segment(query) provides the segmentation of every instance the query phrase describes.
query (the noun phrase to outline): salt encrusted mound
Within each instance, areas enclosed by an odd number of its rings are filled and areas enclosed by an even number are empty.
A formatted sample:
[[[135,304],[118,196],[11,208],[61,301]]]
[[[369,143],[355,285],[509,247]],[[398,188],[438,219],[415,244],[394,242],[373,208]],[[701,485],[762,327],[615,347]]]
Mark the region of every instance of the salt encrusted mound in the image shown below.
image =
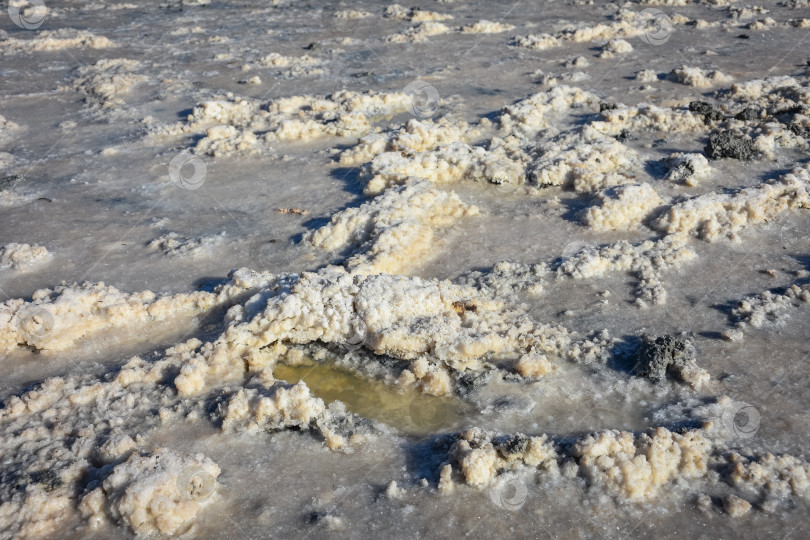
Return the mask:
[[[329,267],[315,273],[281,276],[264,291],[245,304],[232,307],[229,312],[230,328],[217,339],[184,356],[175,385],[182,396],[198,395],[213,383],[241,380],[246,371],[257,372],[272,366],[288,344],[302,344],[318,341],[335,344],[350,342],[362,328],[362,344],[367,350],[412,362],[397,381],[400,386],[414,386],[426,394],[443,395],[453,391],[452,374],[472,369],[480,369],[490,354],[512,354],[516,356],[533,351],[578,361],[601,355],[604,347],[576,343],[564,328],[532,322],[522,310],[512,308],[473,289],[448,282],[400,276],[351,274],[341,268]]]
[[[321,436],[329,449],[339,451],[346,450],[355,445],[372,440],[379,432],[377,426],[372,422],[347,411],[343,403],[337,401],[326,406],[322,400],[313,396],[303,380],[294,385],[273,379],[270,369],[262,371],[244,387],[225,395],[213,418],[219,420],[223,431],[250,434],[288,429],[311,430]]]
[[[165,535],[175,535],[192,532],[195,519],[214,494],[220,469],[214,462],[202,454],[184,455],[167,448],[161,448],[151,454],[143,455],[136,453],[131,455],[128,460],[115,466],[99,487],[87,494],[81,501],[80,509],[86,518],[100,518],[106,513],[113,521],[127,526],[137,535],[149,535],[159,533]]]
[[[0,53],[5,55],[26,52],[54,51],[63,49],[78,48],[105,49],[115,47],[115,43],[103,36],[98,36],[90,32],[66,28],[55,30],[38,30],[34,36],[27,39],[7,38],[0,41]]]
[[[396,43],[418,43],[427,41],[428,37],[445,34],[452,32],[452,28],[440,22],[428,21],[430,22],[423,22],[410,28],[404,32],[399,34],[393,34],[385,37],[385,42]]]
[[[465,179],[490,183],[520,185],[523,181],[523,163],[514,162],[501,152],[488,151],[483,148],[459,142],[455,142],[431,151],[411,153],[403,152],[384,152],[374,157],[370,164],[363,169],[362,176],[369,179],[364,191],[368,194],[376,194],[395,184],[400,184],[410,177],[422,178],[435,183],[454,183]]]
[[[339,159],[341,165],[355,166],[370,161],[376,156],[384,152],[401,152],[405,158],[409,153],[422,152],[435,149],[440,146],[456,142],[469,142],[480,134],[478,129],[462,121],[453,122],[443,118],[436,121],[425,119],[420,120],[414,119],[409,120],[401,128],[380,133],[373,133],[360,138],[358,144],[342,152]]]
[[[76,341],[108,329],[139,325],[152,321],[160,321],[198,314],[209,310],[214,306],[230,301],[262,283],[261,278],[249,279],[247,273],[232,275],[232,280],[218,289],[216,294],[202,291],[164,296],[159,296],[150,291],[129,294],[100,282],[57,286],[53,289],[41,289],[34,292],[30,302],[22,299],[12,299],[0,304],[0,351],[9,351],[20,345],[43,350],[64,350],[74,345]]]
[[[643,433],[637,436],[625,431],[607,431],[588,436],[576,442],[571,453],[576,458],[581,472],[591,485],[597,485],[620,497],[632,500],[647,500],[656,496],[664,486],[681,478],[699,478],[706,474],[709,455],[713,445],[698,430],[688,431],[682,434],[674,433],[664,428],[657,428],[651,434]]]
[[[0,248],[0,269],[25,270],[43,263],[50,259],[51,255],[45,247],[35,244],[34,245],[15,243],[10,243]]]
[[[552,34],[544,33],[537,35],[515,36],[514,45],[539,50],[543,50],[561,45],[565,42],[583,43],[599,40],[609,41],[618,38],[623,38],[639,36],[649,32],[650,15],[642,11],[639,12],[621,9],[616,15],[612,17],[613,21],[609,23],[600,23],[590,26],[586,23],[571,25],[561,31]],[[683,24],[689,20],[685,18],[667,17],[672,24]]]
[[[770,221],[784,211],[810,207],[810,195],[808,195],[808,183],[810,183],[810,167],[796,169],[777,179],[763,183],[757,186],[743,189],[736,193],[710,193],[678,202],[667,208],[654,224],[657,229],[668,234],[678,233],[695,235],[710,242],[723,238],[738,239],[738,233],[750,225]]]
[[[88,108],[93,111],[107,111],[118,108],[125,103],[123,98],[136,84],[147,81],[148,77],[132,73],[142,66],[138,60],[119,58],[117,59],[103,59],[90,66],[83,66],[78,69],[78,75],[72,86],[67,88],[86,94],[85,101]]]
[[[473,428],[459,434],[457,440],[451,447],[448,453],[451,465],[457,467],[467,484],[479,487],[488,486],[498,472],[524,465],[543,469],[550,474],[559,474],[557,461],[558,455],[555,446],[547,436],[531,437],[521,434],[500,437],[479,428]]]
[[[558,86],[546,92],[537,93],[512,105],[505,107],[499,118],[500,128],[506,132],[521,133],[531,136],[542,130],[550,127],[549,118],[553,113],[564,112],[570,109],[587,106],[596,106],[599,102],[599,98],[594,94],[576,87],[564,86]]]
[[[602,51],[599,56],[601,58],[607,59],[615,57],[618,54],[626,54],[633,51],[633,48],[631,44],[625,40],[621,39],[611,39],[602,47]]]
[[[747,297],[740,301],[731,311],[731,315],[737,322],[739,326],[749,325],[755,328],[760,328],[769,324],[778,324],[789,316],[788,310],[799,300],[806,303],[810,302],[810,285],[806,284],[801,286],[793,284],[782,294],[769,291]]]
[[[325,406],[322,400],[311,396],[309,389],[302,381],[295,385],[279,383],[275,386],[265,386],[258,388],[241,388],[228,398],[222,405],[222,429],[226,431],[242,431],[253,433],[263,430],[276,430],[292,427],[300,428],[308,426],[310,422],[325,411]]]
[[[403,273],[413,266],[427,259],[435,247],[434,232],[436,228],[449,226],[461,218],[478,214],[478,208],[463,203],[455,193],[432,189],[426,181],[411,181],[388,191],[356,208],[349,208],[333,215],[330,223],[306,235],[304,240],[317,247],[333,250],[351,245],[360,247],[345,263],[347,268],[359,274],[393,273]]]
[[[635,229],[656,208],[664,202],[656,191],[648,183],[642,184],[629,184],[604,190],[598,194],[599,205],[587,209],[582,220],[592,229],[600,231],[607,231],[620,229],[624,230]]]
[[[726,84],[732,81],[731,77],[717,70],[710,71],[695,67],[683,66],[679,68],[673,69],[670,75],[673,80],[679,83],[698,88],[708,88],[720,84]]]
[[[664,132],[700,132],[705,131],[706,127],[701,116],[685,108],[677,108],[663,107],[648,103],[641,103],[636,106],[629,107],[618,103],[615,108],[605,108],[600,112],[601,120],[593,122],[591,126],[600,132],[618,137],[624,130],[640,131],[653,129]]]
[[[713,437],[704,428],[673,432],[661,426],[640,434],[615,430],[602,431],[581,437],[572,444],[558,444],[546,435],[532,437],[521,434],[501,435],[475,428],[453,435],[455,440],[448,451],[448,462],[441,467],[439,490],[450,491],[455,477],[468,484],[481,488],[493,486],[499,476],[511,472],[519,476],[535,472],[541,487],[544,482],[557,482],[561,479],[583,478],[591,489],[608,492],[618,499],[633,502],[649,501],[659,496],[663,490],[689,480],[705,486],[722,484],[771,512],[785,499],[805,496],[810,488],[810,464],[792,456],[767,454],[744,457],[726,448],[722,441]],[[717,406],[723,408],[721,399]]]
[[[407,8],[397,4],[393,4],[386,7],[383,13],[383,18],[413,22],[423,22],[448,20],[454,18],[450,15],[421,9],[417,7]]]
[[[696,253],[686,246],[688,239],[682,235],[671,235],[657,241],[650,240],[635,244],[623,241],[601,247],[589,246],[570,257],[563,260],[557,270],[557,275],[581,279],[588,279],[600,276],[613,271],[635,272],[639,280],[637,295],[637,303],[643,307],[648,303],[661,304],[666,302],[667,294],[663,284],[662,272],[671,268],[676,268],[697,257]]]
[[[516,36],[513,41],[513,44],[517,46],[537,50],[543,50],[558,47],[562,44],[561,40],[557,37],[547,33],[543,33],[539,34],[532,34],[524,36]]]
[[[640,165],[637,153],[612,137],[607,137],[591,126],[587,125],[580,129],[564,133],[541,146],[539,150],[540,155],[527,167],[527,177],[537,186],[563,186],[572,187],[577,193],[589,193],[613,186],[632,183],[632,171]]]
[[[303,95],[277,99],[266,104],[228,94],[224,98],[206,101],[197,105],[189,116],[187,122],[166,126],[152,126],[151,137],[205,135],[196,144],[195,150],[199,153],[221,156],[268,151],[269,145],[276,142],[307,141],[329,136],[334,137],[355,137],[367,134],[372,128],[371,122],[374,118],[389,116],[407,110],[412,102],[412,97],[402,93],[380,94],[372,92],[361,93],[349,91],[341,91],[325,97]]]
[[[530,437],[521,434],[497,436],[493,433],[474,428],[460,434],[448,453],[451,466],[460,472],[465,482],[473,486],[484,487],[490,485],[498,474],[524,467],[536,468],[542,477],[553,478],[583,476],[590,486],[602,488],[620,498],[635,501],[653,499],[663,487],[682,478],[697,478],[705,475],[712,444],[698,431],[687,431],[681,435],[659,427],[650,434],[644,433],[636,436],[631,432],[605,431],[583,437],[568,449],[560,448],[546,436]]]
[[[710,175],[712,170],[706,157],[702,154],[677,152],[670,155],[665,161],[669,168],[666,179],[670,181],[682,183],[691,187],[698,185],[700,179],[706,178]]]
[[[511,30],[515,28],[514,26],[506,23],[489,21],[490,20],[480,20],[472,24],[464,26],[458,30],[462,33],[468,33],[479,34],[483,33],[487,34],[492,33],[499,33]]]

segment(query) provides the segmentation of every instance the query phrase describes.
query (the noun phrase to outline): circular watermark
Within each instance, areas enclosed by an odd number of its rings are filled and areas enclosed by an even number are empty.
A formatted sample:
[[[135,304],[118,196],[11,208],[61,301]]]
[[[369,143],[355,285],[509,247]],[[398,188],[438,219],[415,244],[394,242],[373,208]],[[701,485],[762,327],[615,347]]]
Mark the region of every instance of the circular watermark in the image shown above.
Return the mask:
[[[364,344],[368,333],[368,329],[366,323],[358,317],[354,317],[350,322],[348,335],[341,344],[347,350],[352,351],[360,349]]]
[[[757,432],[760,426],[761,416],[758,410],[754,407],[744,402],[733,402],[731,406],[724,410],[721,415],[721,422],[726,432],[734,435],[734,437],[741,439],[746,439],[754,436]]]
[[[519,478],[502,476],[495,479],[488,489],[489,496],[495,505],[507,511],[514,512],[522,508],[528,498],[528,488],[524,482]]]
[[[123,421],[128,419],[133,413],[136,407],[136,399],[134,394],[128,393],[126,395],[120,396],[105,396],[96,399],[95,408],[101,417],[109,421],[116,420]]]
[[[410,421],[414,427],[420,430],[431,432],[435,431],[445,424],[448,417],[448,412],[446,407],[442,407],[436,399],[427,399],[416,397],[410,403],[408,412]]]
[[[573,241],[566,244],[563,249],[561,255],[562,259],[569,259],[574,257],[582,253],[596,249],[593,245],[583,241]]]
[[[55,321],[52,313],[40,306],[33,305],[31,306],[26,306],[17,313],[17,329],[27,343],[31,344],[37,342],[41,342],[47,339],[54,331]]]
[[[258,270],[262,270],[271,266],[274,260],[278,259],[282,241],[277,239],[268,239],[262,238],[252,241],[249,247],[249,255],[250,259],[256,266]]]
[[[192,190],[196,190],[202,186],[207,176],[207,168],[204,161],[199,157],[184,151],[174,157],[169,164],[169,176],[173,183],[185,189]]]
[[[324,8],[321,12],[322,22],[327,31],[333,34],[343,37],[349,36],[357,32],[368,24],[366,14],[349,10],[339,10]]]
[[[14,24],[23,29],[33,30],[39,28],[43,23],[48,11],[43,0],[27,0],[23,2],[10,2],[8,9],[9,16]]]
[[[643,41],[654,46],[662,45],[668,41],[673,31],[673,25],[671,20],[667,14],[660,10],[655,8],[647,8],[639,13],[638,16],[644,26],[644,33],[639,37]]]
[[[422,118],[429,118],[434,114],[438,107],[440,99],[438,90],[433,86],[425,81],[415,80],[404,87],[403,93],[411,97],[410,112],[415,116]]]
[[[209,500],[215,491],[217,482],[216,477],[203,468],[195,466],[191,466],[184,469],[177,477],[177,489],[181,498],[200,504]]]

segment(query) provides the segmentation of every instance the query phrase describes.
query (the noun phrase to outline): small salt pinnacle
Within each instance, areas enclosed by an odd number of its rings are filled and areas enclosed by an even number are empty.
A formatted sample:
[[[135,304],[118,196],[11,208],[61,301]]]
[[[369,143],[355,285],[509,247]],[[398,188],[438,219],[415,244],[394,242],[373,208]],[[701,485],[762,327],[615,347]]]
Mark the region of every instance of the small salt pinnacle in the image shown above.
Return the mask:
[[[306,215],[310,213],[306,210],[298,208],[279,208],[278,207],[277,212],[285,214],[289,214]]]

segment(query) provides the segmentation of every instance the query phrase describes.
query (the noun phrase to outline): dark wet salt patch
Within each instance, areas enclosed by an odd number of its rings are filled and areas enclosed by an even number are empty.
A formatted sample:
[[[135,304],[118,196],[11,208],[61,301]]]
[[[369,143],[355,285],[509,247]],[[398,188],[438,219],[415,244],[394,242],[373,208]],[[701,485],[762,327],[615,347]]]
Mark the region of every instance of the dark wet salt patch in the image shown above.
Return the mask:
[[[314,394],[328,404],[334,401],[342,401],[350,411],[364,417],[382,422],[406,434],[423,435],[452,430],[463,417],[467,407],[463,402],[455,398],[436,397],[427,395],[411,390],[402,390],[391,387],[383,383],[360,376],[348,370],[322,364],[315,364],[291,366],[279,363],[273,371],[275,377],[293,384],[303,380]]]

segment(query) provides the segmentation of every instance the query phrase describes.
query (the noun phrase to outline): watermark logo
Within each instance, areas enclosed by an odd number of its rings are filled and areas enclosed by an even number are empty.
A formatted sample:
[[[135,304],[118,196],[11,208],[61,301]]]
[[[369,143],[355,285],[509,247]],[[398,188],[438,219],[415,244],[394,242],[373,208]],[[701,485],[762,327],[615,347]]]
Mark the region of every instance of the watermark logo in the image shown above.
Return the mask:
[[[567,243],[564,247],[561,255],[563,259],[570,259],[578,255],[591,250],[595,249],[593,245],[586,242],[580,241],[574,241]]]
[[[721,423],[725,431],[740,439],[746,439],[754,436],[757,432],[760,426],[761,416],[758,410],[753,406],[743,402],[733,402],[730,407],[724,410],[721,415]]]
[[[136,399],[134,394],[127,394],[117,398],[112,396],[100,397],[96,399],[96,409],[100,416],[108,421],[112,421],[121,422],[127,420],[133,413],[136,407]]]
[[[199,157],[186,152],[181,152],[170,161],[169,166],[169,176],[173,183],[185,189],[192,190],[199,189],[205,181],[207,174],[207,168],[204,161]]]
[[[410,111],[413,115],[423,119],[431,117],[437,109],[439,104],[440,98],[438,90],[433,86],[425,81],[415,80],[410,83],[403,89],[403,93],[411,97]]]
[[[365,343],[368,332],[367,326],[363,320],[358,317],[354,317],[350,323],[348,337],[342,342],[342,346],[349,351],[359,350]]]
[[[54,318],[51,312],[39,306],[34,305],[25,307],[18,312],[17,317],[17,327],[19,332],[28,344],[30,344],[47,340],[53,332],[55,324]]]
[[[421,431],[430,432],[434,432],[446,423],[448,416],[447,408],[441,406],[437,399],[428,399],[417,397],[411,401],[408,412],[410,420],[414,427]]]
[[[638,16],[644,26],[644,33],[639,37],[643,41],[654,46],[662,45],[668,41],[673,32],[673,25],[671,19],[661,10],[654,8],[649,8],[640,12]]]
[[[358,32],[364,27],[369,25],[368,18],[362,13],[357,13],[350,10],[336,10],[325,8],[321,12],[322,23],[327,31],[341,37],[347,37]]]
[[[490,498],[496,506],[510,512],[515,512],[522,508],[528,498],[528,487],[520,478],[500,476],[491,484],[488,490]]]
[[[8,11],[9,16],[14,24],[21,28],[31,30],[39,28],[43,23],[48,11],[43,0],[29,0],[22,2],[16,2],[12,0],[9,4]]]
[[[191,466],[186,468],[177,476],[177,488],[181,498],[200,504],[204,503],[211,498],[216,488],[217,481],[215,477],[202,467]]]

